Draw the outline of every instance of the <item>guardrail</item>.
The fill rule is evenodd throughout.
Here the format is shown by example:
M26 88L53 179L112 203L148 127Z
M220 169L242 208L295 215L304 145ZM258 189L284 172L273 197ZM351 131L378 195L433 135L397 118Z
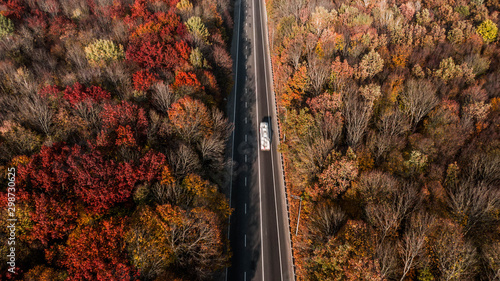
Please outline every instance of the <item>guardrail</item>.
M296 272L294 249L293 244L291 223L290 214L289 197L285 174L285 168L284 159L282 153L279 153L281 161L283 181L284 185L285 197L287 211L287 215L289 226L291 249L293 268L294 281L296 279L296 275L295 270ZM264 8L265 22L264 26L266 30L267 44L268 49L269 47L269 60L268 62L270 66L271 72L271 89L272 97L274 100L274 110L276 117L278 117L278 108L277 101L274 89L274 77L275 79L274 73L270 51L271 53L269 41L270 42L267 18L268 17L267 12L266 1L261 1L265 4L260 6ZM280 119L276 118L278 129L278 133L280 144L281 144L282 137L281 132Z

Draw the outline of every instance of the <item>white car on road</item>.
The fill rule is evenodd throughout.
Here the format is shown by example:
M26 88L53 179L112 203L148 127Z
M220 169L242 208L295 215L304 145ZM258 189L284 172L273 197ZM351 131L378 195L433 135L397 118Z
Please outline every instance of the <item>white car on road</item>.
M269 126L268 122L261 122L260 125L260 144L261 150L265 151L269 151L270 149L270 143L269 130Z

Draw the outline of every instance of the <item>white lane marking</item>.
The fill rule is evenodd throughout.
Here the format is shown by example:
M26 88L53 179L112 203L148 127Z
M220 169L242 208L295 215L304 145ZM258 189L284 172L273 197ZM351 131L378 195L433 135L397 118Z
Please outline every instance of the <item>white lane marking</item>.
M249 107L248 106L248 103L246 101L245 103L245 108Z
M274 150L272 150L271 153L273 181L273 187L275 203L276 223L277 232L278 236L278 248L280 263L280 276L283 281L283 270L282 265L283 267L281 248L279 227L278 208L276 192L275 177L274 169L275 169L274 163L274 159L273 154ZM266 94L268 115L272 112L270 108L269 96L267 76L267 61L265 60L266 54L265 45L266 39L265 41L264 35L262 19L262 13L260 13L261 17L261 29L263 57L265 63L264 64L265 91ZM262 11L262 9L259 10Z
M237 124L235 122L237 94L238 70L239 54L239 50L241 17L241 8L242 4L241 0L240 0L238 20L238 24L237 33L238 34L237 41L236 57L235 78L234 94L233 115L233 124ZM229 207L233 203L231 202L232 196L232 189L233 171L234 161L231 161L230 182ZM234 159L234 154L235 132L233 128L232 137L231 159ZM231 215L229 215L228 222L228 240L230 235ZM225 281L227 281L228 275L228 267L226 267Z
M246 281L246 272L244 272L244 281Z
M247 177L245 177L245 186L247 186Z
M245 142L247 142L247 137L249 136L245 135Z
M244 240L244 244L245 248L247 243L245 242L247 241L246 237L247 237L245 233Z
M245 153L245 163L246 163L248 159L247 160L247 155Z
M247 214L247 204L245 202L245 214Z
M262 276L262 281L266 280L264 279L264 263L265 265L264 258L264 248L262 218L262 188L260 178L261 173L260 160L260 152L261 151L257 150L257 154L258 158L257 162L258 164L258 171L259 193L259 203L260 229L261 235L260 239L261 243L260 242L261 248L261 254ZM256 109L256 127L258 123L258 106L257 83L257 77L256 73L257 65L257 60L255 52L256 48L255 17L255 10L254 5L252 5L253 25L253 33L254 55L253 53L255 69L254 67L255 79L255 89L256 103L255 101ZM258 131L258 128L255 129Z
M247 121L247 117L245 117L245 124L247 124L248 120Z

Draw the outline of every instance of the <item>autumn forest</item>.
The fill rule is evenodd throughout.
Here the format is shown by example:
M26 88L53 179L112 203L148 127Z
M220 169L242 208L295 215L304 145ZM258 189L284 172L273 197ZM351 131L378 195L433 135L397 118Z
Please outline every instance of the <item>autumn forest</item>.
M15 184L16 248L15 274L8 271L9 264L0 263L0 280L217 280L232 260L227 231L231 210L226 190L231 161L226 154L233 125L226 117L226 100L232 89L233 61L229 52L233 29L233 0L0 0L0 202L0 255L5 258L10 252L7 202L13 202L8 187ZM499 0L265 0L274 83L280 129L280 150L284 159L296 280L326 281L331 280L500 280L500 89Z
M286 177L290 194L302 197L302 210L298 232L295 236L300 201L289 196L292 235L296 272L298 280L500 280L500 59L498 33L500 1L494 0L355 1L303 0L267 0L270 46L281 127L281 148L285 161Z
M0 165L2 172L1 202L7 202L7 168L15 168L16 200L16 262L15 275L7 271L8 264L2 262L0 280L209 280L229 263L228 241L224 233L230 212L228 201L220 189L226 178L226 142L232 127L224 116L224 100L231 88L232 60L228 52L232 29L232 8L229 1L149 0L64 0L1 0L0 5ZM10 251L7 242L7 208L2 208L0 253L4 258Z

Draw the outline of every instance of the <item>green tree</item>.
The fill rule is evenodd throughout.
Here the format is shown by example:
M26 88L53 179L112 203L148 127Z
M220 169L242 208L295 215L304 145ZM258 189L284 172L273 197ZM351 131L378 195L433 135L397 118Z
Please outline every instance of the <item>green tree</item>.
M2 38L13 33L14 31L14 26L11 20L8 18L0 14L0 38Z
M92 65L101 66L105 65L110 62L124 59L124 50L121 44L116 45L115 43L110 40L99 39L94 41L94 42L90 44L84 49L86 56L88 60Z
M192 16L194 17L189 18L186 23L185 23L188 30L198 43L203 42L208 43L207 39L210 35L210 34L204 23L203 23L201 18L196 16Z
M418 280L421 281L431 281L435 280L433 275L432 274L432 273L428 267L427 267L420 271L420 272L418 276Z
M490 20L486 20L481 23L477 29L477 31L482 37L485 42L489 43L495 41L498 33L498 28L496 24Z
M200 48L194 48L191 53L189 58L192 65L197 68L201 68L203 65L203 55L199 49Z

